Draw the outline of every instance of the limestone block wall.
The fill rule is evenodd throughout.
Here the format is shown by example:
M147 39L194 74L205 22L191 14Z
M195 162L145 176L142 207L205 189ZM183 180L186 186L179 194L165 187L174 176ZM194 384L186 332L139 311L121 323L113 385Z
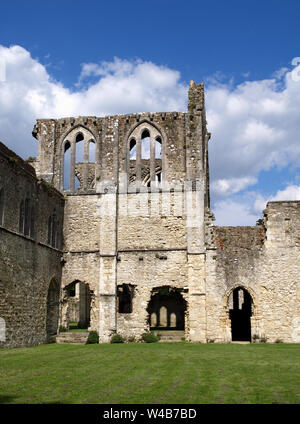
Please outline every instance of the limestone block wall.
M299 276L300 270L300 201L283 201L281 202L269 202L265 211L266 240L265 243L266 254L263 262L263 278L261 278L261 289L260 298L265 300L264 319L265 332L270 335L270 340L275 339L277 337L288 342L300 342L300 301L299 297L300 285L300 280Z
M0 346L9 347L17 347L37 345L46 342L47 297L50 282L54 279L59 283L61 276L61 266L60 262L61 254L57 251L48 247L39 245L33 241L13 234L0 229L0 235L1 239L0 248L0 317L5 319L6 327L6 342L0 341Z
M132 309L132 313L117 313L117 332L125 336L139 336L144 332L149 330L147 307L151 298L151 293L153 288L166 286L181 289L181 293L186 300L189 295L183 290L188 284L188 276L186 250L182 249L177 251L150 251L144 250L128 252L119 252L117 266L117 285L132 284L134 287L134 292ZM188 323L188 310L186 313L186 334L189 334Z
M47 299L50 282L54 280L59 284L61 276L61 260L62 252L48 244L48 218L56 210L56 222L58 233L62 233L64 202L63 196L53 188L35 177L35 170L13 152L0 143L0 188L3 194L2 222L0 226L0 317L4 319L6 324L6 341L0 341L0 346L10 347L35 345L46 342ZM27 199L29 203L30 213L29 226L34 230L25 235L20 226L20 204Z
M64 220L64 251L81 252L81 251L92 252L99 249L100 235L100 225L99 202L98 195L79 195L75 196L66 196Z
M122 173L127 172L128 152L128 137L136 126L146 122L158 127L163 137L163 147L165 162L165 177L167 181L178 180L184 181L186 148L185 144L186 130L190 125L185 113L173 112L167 113L147 113L111 116L102 118L88 117L63 118L58 120L50 119L38 119L32 134L38 139L38 154L35 166L38 174L59 188L62 175L62 142L74 128L81 128L89 130L93 134L96 145L95 172L97 181L116 181L118 172Z
M280 340L287 342L299 342L299 306L299 273L300 269L299 256L300 251L298 242L299 232L299 202L269 202L265 211L265 226L247 227L214 227L214 246L207 250L206 261L206 287L207 339L223 342L231 341L231 327L228 302L230 292L235 288L240 286L245 288L252 298L251 334L266 337L269 342Z
M209 135L206 129L206 122L204 102L204 85L192 82L189 90L188 113L176 112L150 112L102 117L89 116L69 117L58 119L38 119L33 131L33 135L38 141L38 154L36 159L33 163L39 176L54 184L57 189L63 188L63 169L64 143L71 134L78 132L89 133L95 143L95 181L99 183L107 181L118 183L123 173L128 175L130 166L129 149L129 137L144 128L153 128L154 133L160 135L162 151L161 158L163 170L163 180L170 184L175 181L193 180L202 179L205 183L205 198L206 206L209 206L209 195L208 190L209 184L207 146ZM95 188L87 187L87 191L95 191Z
M135 249L171 249L176 248L181 249L186 248L186 219L183 207L183 192L150 193L131 194L124 194L119 196L118 209L118 223L117 230L118 250Z
M98 331L99 321L99 292L100 270L100 215L99 211L101 195L91 194L89 195L70 195L66 196L66 201L64 220L64 264L62 274L62 296L61 325L66 326L70 317L68 308L69 306L66 289L72 283L78 281L82 283L87 284L91 292L90 321L90 328Z
M65 262L62 269L61 290L61 299L62 301L60 323L63 327L67 325L67 312L66 293L65 289L73 282L78 281L87 284L91 292L90 323L91 329L96 330L98 329L99 321L99 277L100 261L99 252L64 252L64 259Z

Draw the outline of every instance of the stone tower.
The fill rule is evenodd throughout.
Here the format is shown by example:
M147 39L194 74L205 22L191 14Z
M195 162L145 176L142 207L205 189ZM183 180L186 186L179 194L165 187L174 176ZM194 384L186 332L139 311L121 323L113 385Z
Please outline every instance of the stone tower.
M61 324L67 326L72 312L70 297L74 296L74 283L78 292L82 293L79 307L82 321L88 321L89 328L98 330L101 342L107 342L115 332L128 336L138 336L151 328L185 329L185 337L192 341L205 341L205 251L204 228L205 214L209 209L208 133L206 127L203 84L196 84L191 80L188 98L188 112L146 113L99 117L84 117L38 120L33 132L38 141L38 155L35 165L37 174L64 194L66 200L64 222L64 265L62 273L62 293Z

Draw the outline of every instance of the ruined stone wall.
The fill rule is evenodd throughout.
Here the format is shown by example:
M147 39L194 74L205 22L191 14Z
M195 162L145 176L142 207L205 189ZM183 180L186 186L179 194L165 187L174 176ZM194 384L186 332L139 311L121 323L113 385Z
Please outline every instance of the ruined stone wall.
M118 181L118 172L122 173L127 172L128 150L128 137L136 126L145 122L155 125L161 132L163 136L163 147L165 159L165 179L171 183L174 180L184 181L186 161L186 147L185 143L186 129L190 126L185 113L148 113L112 116L103 118L89 117L38 120L33 133L38 140L38 155L35 165L38 175L60 188L61 177L61 164L63 159L62 144L64 140L68 138L68 134L75 128L86 128L93 134L96 144L96 163L95 172L97 181Z
M171 250L175 248L180 249L185 249L187 244L186 237L186 219L183 204L183 192L163 193L152 193L126 194L119 196L117 230L118 250L135 249L167 249Z
M183 296L187 296L183 292L184 287L188 284L187 275L187 266L186 251L182 250L174 251L146 251L119 252L117 267L117 281L118 285L127 284L133 284L134 290L132 313L117 313L117 332L126 336L140 336L144 331L149 331L147 307L151 297L152 289L165 286L181 289Z
M207 339L222 342L231 341L231 327L228 302L230 292L235 288L240 286L245 288L250 294L253 300L251 323L251 333L262 338L266 337L269 342L280 340L287 342L299 342L299 273L300 269L299 256L300 252L299 239L300 202L269 202L265 211L265 226L247 227L214 227L214 246L208 250L206 257L206 295L207 325Z
M99 207L99 199L98 195L79 195L75 196L66 196L64 223L64 250L74 252L90 252L99 251L100 216Z
M203 84L196 84L192 81L190 85L187 112L145 113L99 117L78 117L38 120L33 132L38 141L38 156L30 161L34 168L0 143L0 191L0 200L4 196L4 207L0 204L0 316L7 321L7 346L32 345L46 341L47 295L50 281L56 280L60 287L60 325L68 325L68 287L75 282L80 282L84 299L91 297L90 329L99 331L100 342L108 342L113 333L138 337L149 328L147 308L154 289L168 287L178 290L187 303L185 318L186 339L195 342L231 342L231 325L229 311L229 298L235 288L241 287L248 291L252 299L251 334L271 341L300 342L300 281L300 202L268 202L263 225L254 227L213 227L213 217L209 209L209 193L208 134L206 124ZM118 312L117 289L125 284L133 288L132 312ZM31 202L33 231L20 231L20 204L27 199ZM59 235L63 227L63 250L53 247L49 235L49 218L54 216ZM70 140L70 187L66 191L63 184L64 152ZM150 135L150 159L141 156L141 139L145 128ZM76 163L76 137L80 131L84 139L84 160ZM136 159L130 158L130 137L136 138ZM191 195L196 195L191 210L196 213L191 217L185 208ZM91 161L88 152L90 138L95 144L95 162ZM157 158L154 150L157 137L161 140L161 158ZM81 186L75 187L75 175L79 178Z
M6 342L0 342L0 346L10 347L35 345L46 341L47 298L50 281L54 279L59 283L61 276L61 251L48 245L48 218L55 208L59 233L63 232L62 227L64 203L63 196L54 189L36 178L34 169L0 143L0 185L4 193L4 203L3 220L0 229L0 317L4 318L6 323ZM20 215L20 203L26 199L30 200L30 206L34 212L32 216L34 231L27 235L20 231L19 225Z

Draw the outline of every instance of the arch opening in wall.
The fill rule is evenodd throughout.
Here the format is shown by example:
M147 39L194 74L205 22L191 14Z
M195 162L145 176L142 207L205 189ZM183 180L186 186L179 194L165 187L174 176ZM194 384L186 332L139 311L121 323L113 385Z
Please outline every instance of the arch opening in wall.
M89 285L78 280L76 280L64 288L64 302L67 302L66 315L64 322L66 322L66 326L71 330L82 329L88 329L90 325L91 301L92 292L90 289Z
M48 217L48 235L47 239L48 245L58 249L61 249L62 245L62 232L61 228L62 224L59 221L56 214L56 210L54 209L52 214Z
M130 160L136 160L136 141L134 138L130 140L129 145L129 152Z
M95 188L95 166L97 153L95 136L94 137L92 132L86 127L79 125L69 132L62 141L62 151L63 157L61 161L61 180L60 185L63 190L67 190L72 192L80 190L89 190Z
M161 159L162 157L162 144L161 137L156 137L155 142L155 159Z
M157 126L147 121L143 121L135 127L129 134L127 139L128 153L128 168L129 184L133 189L142 186L151 187L152 182L155 186L162 182L162 173L164 164L163 145L163 138L161 133ZM156 172L158 168L160 172Z
M186 302L179 290L166 286L165 287L157 288L153 290L147 309L149 326L151 330L185 330Z
M90 139L92 140L89 140L89 163L95 163L95 144L94 140Z
M65 190L69 190L70 188L70 174L71 154L71 146L69 141L65 141L67 142L64 145L64 172L63 189Z
M84 137L82 133L78 133L75 140L76 140L76 163L83 163L84 161Z
M46 326L46 332L47 338L51 336L56 335L58 330L59 314L59 298L60 292L59 285L54 278L50 283L48 290L47 299L47 303Z
M117 311L120 313L132 313L133 309L133 302L132 302L134 294L134 286L130 284L122 284L117 287Z
M35 237L35 210L33 202L28 198L25 198L27 199L21 201L19 211L19 231L20 233L30 237L33 238Z
M144 159L150 159L150 133L148 129L146 129L142 132L141 139L141 158Z
M229 316L231 323L231 327L232 341L251 341L251 321L253 300L249 292L245 288L241 287L236 287L230 294L228 300L229 312Z
M84 136L81 132L76 135L75 141L76 139L76 147L75 158L76 156L75 165L75 190L79 189L81 185L80 176L82 176L83 172L82 165L84 162L85 156L84 152L85 148Z

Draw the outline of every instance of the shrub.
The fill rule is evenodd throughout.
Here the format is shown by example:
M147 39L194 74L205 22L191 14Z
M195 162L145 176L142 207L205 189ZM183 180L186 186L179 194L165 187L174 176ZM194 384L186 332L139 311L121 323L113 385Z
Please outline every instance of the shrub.
M282 343L284 342L280 339L276 339L275 342L276 343Z
M89 334L86 344L98 344L99 342L99 336L97 332L98 331L90 331Z
M159 335L155 335L154 333L149 332L147 333L142 334L142 340L147 343L151 343L158 342L160 340L160 336Z
M266 343L267 341L267 337L264 335L258 336L260 335L254 334L252 337L253 342L256 343Z
M111 344L118 343L124 343L124 338L119 334L114 334L111 338L110 342Z
M66 327L61 325L60 327L59 325L59 331L60 333L65 332L69 331L68 330Z
M131 336L127 338L127 342L130 343L135 343L136 341L135 337L133 336Z

